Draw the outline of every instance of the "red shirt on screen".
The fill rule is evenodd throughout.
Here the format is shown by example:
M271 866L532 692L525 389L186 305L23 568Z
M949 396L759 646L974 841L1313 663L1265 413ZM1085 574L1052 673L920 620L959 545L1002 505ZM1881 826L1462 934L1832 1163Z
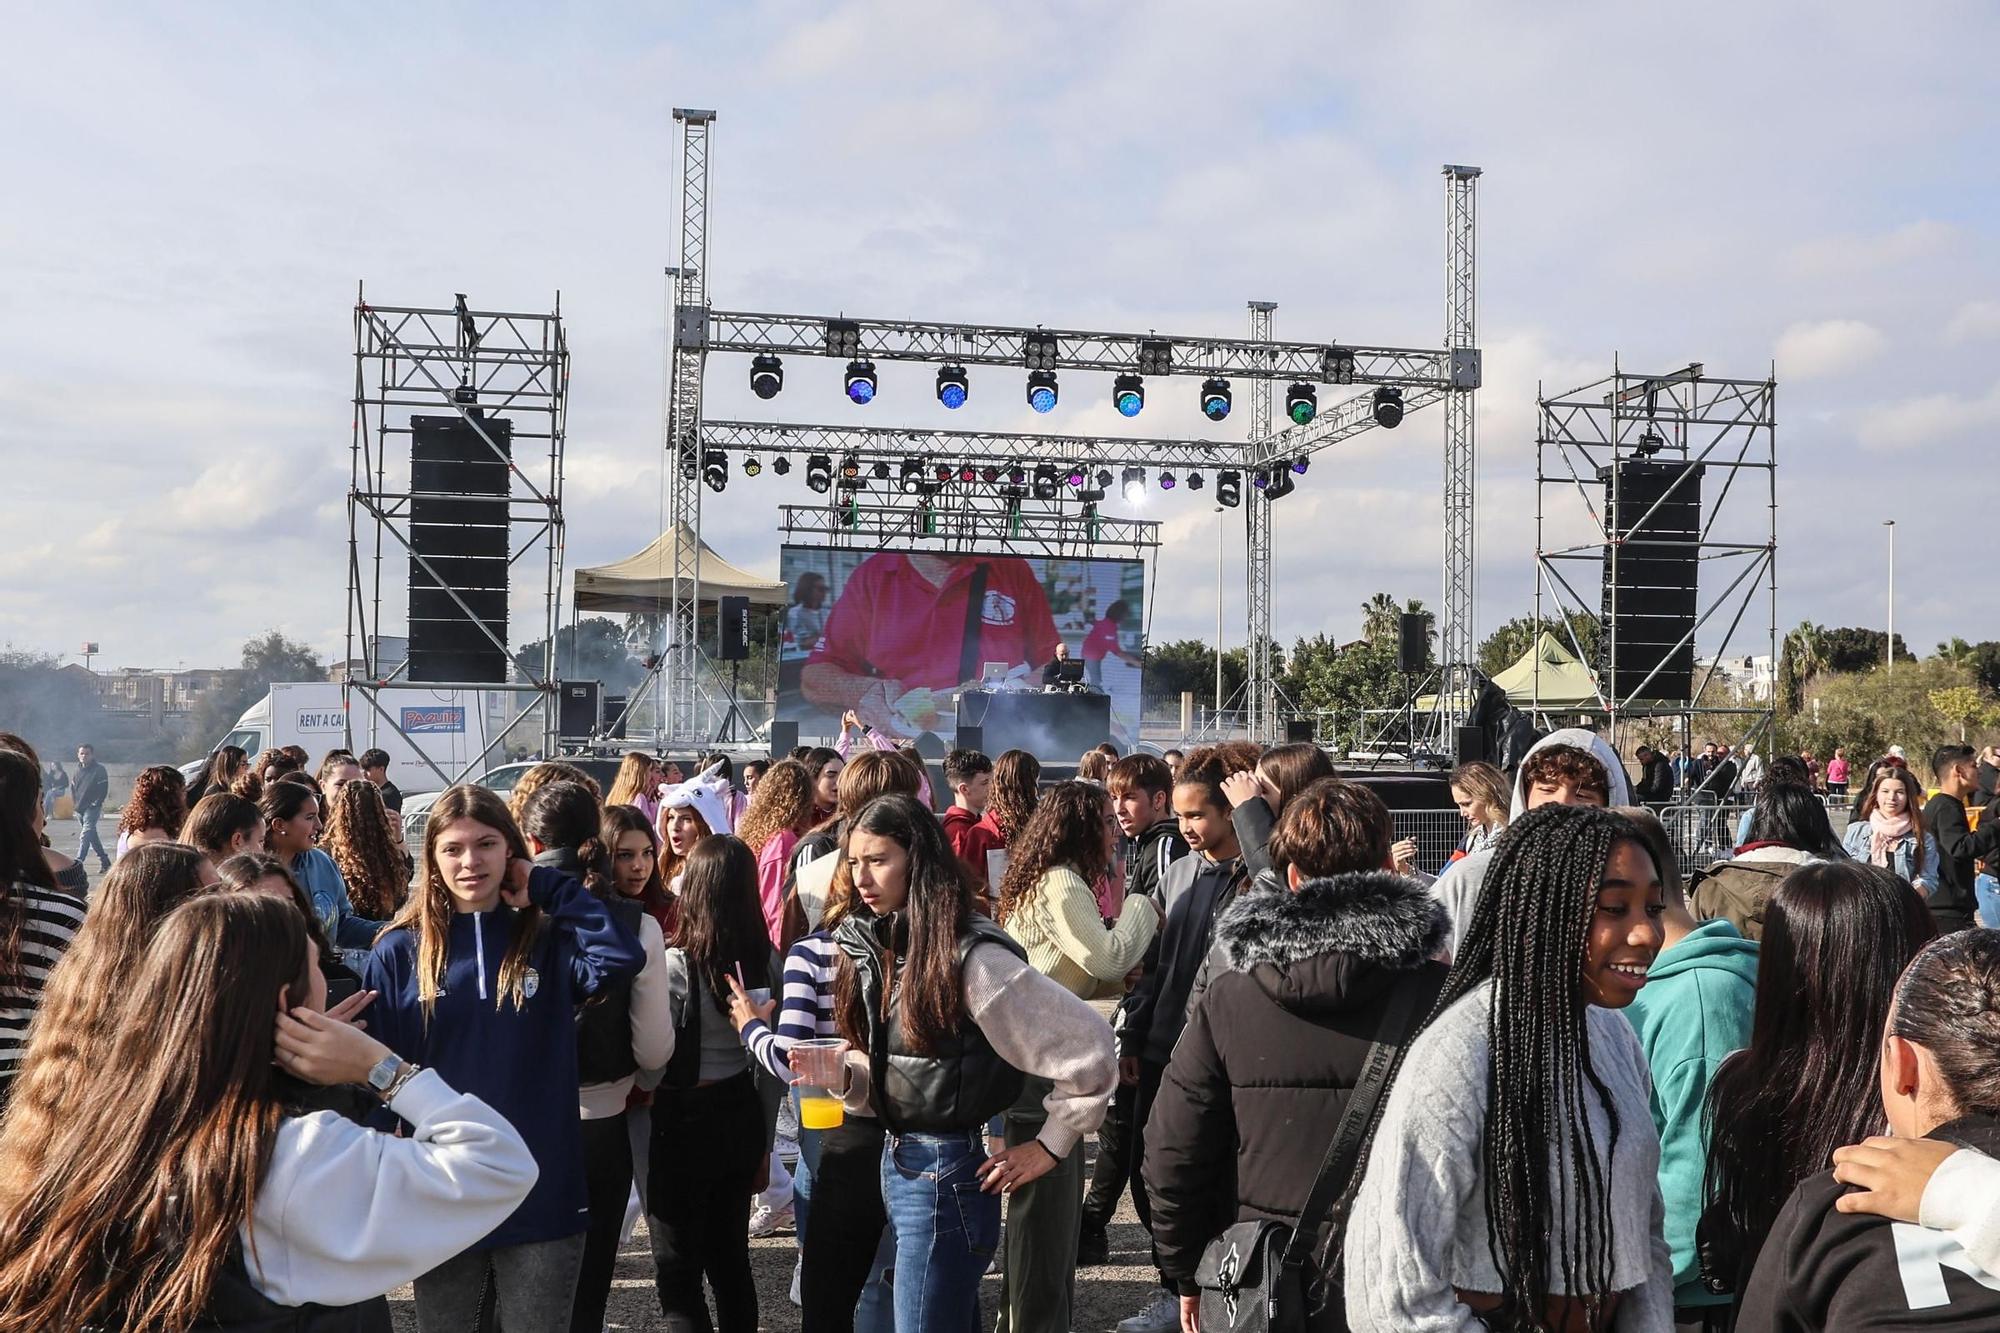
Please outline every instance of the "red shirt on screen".
M1101 661L1119 650L1118 625L1108 618L1100 620L1088 633L1082 643L1081 654L1084 661Z
M823 636L808 663L827 663L849 673L898 680L907 688L947 689L961 684L960 665L968 655L975 676L986 661L1037 666L1053 658L1058 637L1043 589L1031 567L1020 557L950 557L953 566L941 587L933 586L902 553L883 552L870 557L850 576L835 602ZM988 569L979 618L979 641L971 655L964 652L969 584L980 565Z

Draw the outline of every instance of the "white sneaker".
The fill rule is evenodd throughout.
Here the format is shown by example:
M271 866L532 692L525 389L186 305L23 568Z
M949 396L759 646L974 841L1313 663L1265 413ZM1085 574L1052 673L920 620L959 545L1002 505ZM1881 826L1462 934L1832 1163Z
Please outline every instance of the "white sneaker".
M791 1303L796 1307L802 1308L801 1284L802 1270L802 1258L796 1260L790 1284L789 1297Z
M788 1201L775 1208L761 1202L754 1208L749 1225L749 1235L753 1238L768 1237L781 1229L793 1226L793 1204Z
M1179 1303L1173 1296L1163 1291L1157 1291L1152 1301L1141 1312L1116 1324L1117 1333L1176 1333L1180 1326Z

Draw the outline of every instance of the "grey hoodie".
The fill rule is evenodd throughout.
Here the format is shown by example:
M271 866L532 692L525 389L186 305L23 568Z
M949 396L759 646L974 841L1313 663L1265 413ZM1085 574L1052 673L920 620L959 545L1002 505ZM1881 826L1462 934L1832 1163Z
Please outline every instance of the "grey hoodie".
M1452 864L1431 887L1432 894L1444 905L1450 920L1448 956L1455 957L1461 932L1479 899L1488 867L1498 848L1491 845ZM1559 746L1588 750L1604 765L1610 778L1609 806L1631 804L1627 774L1613 747L1595 734L1577 727L1555 730L1530 748L1514 778L1509 823L1526 812L1525 793L1521 777L1527 759L1546 747Z

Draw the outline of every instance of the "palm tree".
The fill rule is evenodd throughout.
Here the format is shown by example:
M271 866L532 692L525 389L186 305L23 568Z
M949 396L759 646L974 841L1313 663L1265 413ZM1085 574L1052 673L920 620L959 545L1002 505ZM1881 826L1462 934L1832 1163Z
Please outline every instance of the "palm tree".
M1371 641L1381 638L1395 638L1400 632L1400 617L1405 614L1420 615L1432 618L1420 599L1412 598L1404 605L1388 593L1378 592L1370 597L1360 608L1363 616L1363 637Z
M1948 643L1942 643L1937 646L1936 656L1956 666L1972 667L1976 653L1972 645L1962 638L1954 636Z

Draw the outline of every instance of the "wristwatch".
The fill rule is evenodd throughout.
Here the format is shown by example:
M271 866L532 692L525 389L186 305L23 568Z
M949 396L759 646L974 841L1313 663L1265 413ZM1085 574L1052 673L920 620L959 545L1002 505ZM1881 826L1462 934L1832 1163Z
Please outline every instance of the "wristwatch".
M372 1067L367 1077L368 1086L386 1104L419 1071L419 1067L392 1053L387 1055Z

